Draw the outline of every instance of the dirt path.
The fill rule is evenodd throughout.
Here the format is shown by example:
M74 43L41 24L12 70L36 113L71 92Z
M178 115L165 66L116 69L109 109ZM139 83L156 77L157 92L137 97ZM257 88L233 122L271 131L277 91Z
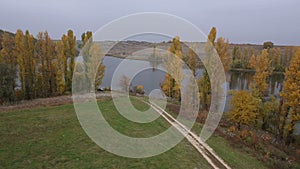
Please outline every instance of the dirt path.
M231 167L221 159L209 145L201 140L202 139L188 129L181 123L174 118L168 113L162 109L154 103L150 103L144 102L148 104L163 117L167 121L172 125L181 133L185 136L185 137L194 147L203 157L214 169L231 169Z
M62 105L69 104L73 103L72 96L67 95L65 96L61 96L46 98L42 98L31 100L24 100L14 105L6 106L0 106L0 112L4 112L14 110L26 109L30 109L40 107L46 107L57 106ZM97 93L97 99L101 98L110 97L110 93L106 93L102 92L104 93Z

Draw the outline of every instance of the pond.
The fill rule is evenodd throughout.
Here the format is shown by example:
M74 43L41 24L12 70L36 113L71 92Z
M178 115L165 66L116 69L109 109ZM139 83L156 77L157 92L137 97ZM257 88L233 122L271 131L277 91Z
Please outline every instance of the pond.
M156 89L160 89L160 85L164 80L165 74L163 66L161 61L153 61L139 60L125 59L109 56L105 56L103 61L106 68L105 75L102 81L101 88L110 87L112 83L112 77L114 76L115 79L120 79L124 75L132 79L131 86L132 87L139 85L142 85L147 96L152 90ZM250 86L250 82L252 81L253 72L235 71L231 71L229 75L230 79L228 85L228 90L249 90ZM268 93L277 96L282 88L282 83L284 79L284 74L273 74L269 80L269 88ZM227 97L227 102L225 108L226 112L229 108L229 104L230 96ZM201 77L203 70L199 69L197 74L197 78ZM116 81L115 85L118 85ZM136 74L134 73L139 72Z

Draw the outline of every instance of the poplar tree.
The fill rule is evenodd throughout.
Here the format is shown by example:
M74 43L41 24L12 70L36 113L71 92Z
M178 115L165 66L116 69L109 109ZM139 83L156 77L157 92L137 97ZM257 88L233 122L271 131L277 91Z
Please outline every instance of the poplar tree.
M262 122L261 129L266 130L268 125L269 117L269 112L264 111L266 106L264 100L265 93L267 92L269 86L268 79L271 74L272 74L273 70L271 66L271 62L268 56L268 52L266 48L265 50L262 51L261 55L257 56L253 55L252 56L250 60L250 67L255 69L255 73L253 77L253 81L250 85L250 87L252 91L252 95L258 99L260 104L261 111L260 117L262 118Z
M228 52L229 48L229 41L224 39L224 38L221 37L217 39L216 46L216 50L220 58L221 63L223 64L224 70L226 72L228 72L230 70L232 63L232 59Z
M6 32L4 32L1 44L2 48L0 51L0 103L3 102L13 103L16 99L15 91L16 83L15 81L17 68L17 60L13 52L14 45L14 41L12 37Z
M56 77L57 89L56 89L59 95L62 95L65 91L65 77L64 79L65 71L64 73L65 69L64 59L65 57L64 52L63 45L62 41L58 41L56 44L55 48L57 60L56 64L57 68L57 73Z
M180 100L181 96L180 95L180 87L182 79L182 51L181 46L180 39L178 36L174 38L173 39L172 43L169 49L170 55L165 58L164 58L163 62L168 73L165 75L165 79L161 87L167 96Z
M217 32L215 27L213 27L210 32L208 36L208 40L205 46L205 50L207 57L206 55L205 60L204 62L209 66L204 69L203 70L203 74L199 81L198 80L199 88L199 92L200 102L201 108L207 111L208 111L209 107L210 107L211 93L211 85L209 77L208 70L206 69L211 69L211 61L215 44L215 41Z
M285 79L283 83L283 89L281 93L280 91L280 95L282 98L282 105L281 109L280 126L280 136L281 138L285 137L286 143L288 144L292 142L293 138L292 136L295 129L296 122L297 123L300 119L300 66L300 49L298 49L295 53L293 58L292 59L288 68L286 68L285 73Z
M25 62L24 58L25 48L25 40L23 32L21 30L17 30L16 35L14 41L15 43L14 54L17 58L18 68L19 75L21 86L22 95L24 98L25 94Z
M61 39L62 40L64 55L65 56L64 60L64 64L65 72L64 70L65 75L66 91L71 91L72 86L72 80L75 63L76 49L76 38L74 35L72 30L68 30L67 35L63 35Z

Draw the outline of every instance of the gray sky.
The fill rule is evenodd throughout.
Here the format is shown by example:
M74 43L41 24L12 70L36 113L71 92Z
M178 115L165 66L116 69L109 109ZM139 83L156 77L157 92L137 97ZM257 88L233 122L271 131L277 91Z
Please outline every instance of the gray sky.
M95 31L108 22L128 14L139 12L161 12L173 14L186 19L194 24L207 34L212 26L216 26L218 31L218 36L222 36L229 39L233 43L255 43L260 44L268 40L272 41L276 44L300 45L300 35L299 31L300 25L300 0L250 0L246 2L242 0L159 0L111 0L107 1L97 0L0 0L0 28L14 33L17 29L28 30L35 35L41 31L47 30L53 39L59 39L69 28L73 29L79 39L81 33L87 30Z

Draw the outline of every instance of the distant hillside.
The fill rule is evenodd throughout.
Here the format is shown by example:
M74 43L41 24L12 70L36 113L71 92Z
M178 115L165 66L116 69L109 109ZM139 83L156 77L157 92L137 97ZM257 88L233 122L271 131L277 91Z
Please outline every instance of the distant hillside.
M9 34L10 36L14 37L15 35L16 34L6 31L0 29L0 51L2 48L2 39L3 35L5 32Z
M6 32L12 36L15 36L15 34L10 32L6 31L0 29L0 36L2 37L4 33L5 32Z

